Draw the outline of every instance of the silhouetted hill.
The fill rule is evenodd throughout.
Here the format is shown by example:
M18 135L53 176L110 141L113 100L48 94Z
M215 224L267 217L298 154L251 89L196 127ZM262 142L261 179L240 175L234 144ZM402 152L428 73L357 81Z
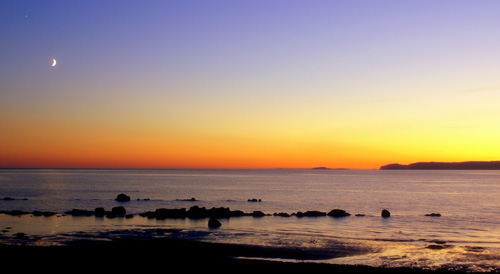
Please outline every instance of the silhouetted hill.
M466 162L420 162L414 163L407 165L395 164L391 164L380 167L380 170L500 170L500 161L470 161Z

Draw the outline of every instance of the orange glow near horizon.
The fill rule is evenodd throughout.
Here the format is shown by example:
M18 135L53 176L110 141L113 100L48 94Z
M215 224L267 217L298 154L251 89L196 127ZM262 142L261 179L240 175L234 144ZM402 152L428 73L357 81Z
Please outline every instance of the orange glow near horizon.
M283 129L274 136L269 135L253 136L248 132L235 132L219 134L215 131L184 132L177 134L150 129L119 128L96 124L92 126L78 126L61 123L37 123L33 126L19 122L12 124L2 124L2 128L15 133L13 138L0 137L4 148L0 153L0 168L125 168L148 169L262 169L285 168L311 168L321 166L332 168L367 169L377 169L382 165L396 162L406 164L417 161L449 161L486 160L480 155L486 155L488 160L494 160L494 151L480 144L473 146L469 145L469 151L461 150L456 154L456 149L468 143L471 136L450 141L448 135L427 138L423 135L413 135L412 131L406 135L391 139L384 130L379 131L371 130L367 137L362 132L344 130L343 134L330 132L294 134L292 129Z

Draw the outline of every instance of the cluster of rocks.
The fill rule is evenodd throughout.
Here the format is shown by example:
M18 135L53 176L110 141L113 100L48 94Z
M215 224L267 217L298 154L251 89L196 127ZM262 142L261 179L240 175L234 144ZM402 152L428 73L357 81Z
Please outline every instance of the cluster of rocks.
M40 211L36 210L32 212L28 212L19 210L12 210L10 211L0 211L0 213L12 216L19 216L29 214L31 214L35 216L46 216L46 217L55 215L56 214L55 212L47 211Z
M309 211L303 212L299 211L295 213L290 214L281 212L279 213L274 213L273 216L288 217L293 217L291 216L300 217L319 217L323 216L338 217L346 217L351 215L351 214L341 209L334 209L329 212L315 211Z
M138 215L142 217L159 219L180 218L200 219L209 218L208 224L210 228L216 228L222 225L217 219L225 218L246 216L259 217L268 216L291 217L317 217L328 216L336 218L351 216L351 214L341 209L334 209L328 212L318 211L307 211L303 212L299 211L295 213L290 214L282 212L272 214L266 214L260 211L255 211L248 213L238 210L233 210L223 207L206 209L205 207L200 207L195 205L188 209L184 208L176 209L159 208L154 211L147 211ZM126 209L122 206L117 206L108 211L101 207L91 210L73 209L64 213L74 216L89 216L113 218L118 217L132 218L133 214L127 214ZM31 213L17 210L11 211L0 211L0 212L8 215L17 216L27 214ZM56 214L55 212L45 211L35 211L31 212L34 216L52 216ZM114 199L119 202L127 202L131 200L130 197L124 194L120 194ZM383 209L380 216L387 218L391 216L389 210ZM440 213L431 213L424 216L441 217ZM249 202L261 202L261 199L248 199ZM183 201L197 201L194 197ZM5 197L4 200L10 200L13 198ZM357 214L354 216L366 216L363 214Z
M261 217L266 215L260 211L254 211L251 213L246 213L239 210L233 211L228 208L221 207L217 208L215 207L208 209L204 207L194 206L186 210L185 208L175 209L160 208L153 211L149 211L142 213L138 214L143 217L160 219L175 218L189 218L193 219L212 218L225 218L246 216Z
M126 214L126 210L123 206L119 206L117 207L113 207L111 211L107 211L102 207L95 208L93 211L91 210L73 209L70 211L65 212L66 214L74 216L87 216L104 217L111 218L120 217L131 218L134 216L131 214Z
M10 211L0 211L0 213L7 214L5 215L18 216L28 214L30 214L30 212L23 211L19 210L12 210Z
M3 200L8 201L17 200L15 198L9 197L4 197ZM23 200L29 200L26 198L22 198L24 199L20 199Z

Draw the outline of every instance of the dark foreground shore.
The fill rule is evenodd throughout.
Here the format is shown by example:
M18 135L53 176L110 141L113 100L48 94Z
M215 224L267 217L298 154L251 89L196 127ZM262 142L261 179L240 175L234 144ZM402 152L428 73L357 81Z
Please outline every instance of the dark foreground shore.
M45 271L58 272L78 271L82 273L89 271L102 273L109 272L117 273L124 272L128 273L150 271L191 273L195 271L200 271L214 273L255 273L259 271L282 273L292 272L303 273L428 273L457 273L457 271L435 270L424 270L405 268L378 268L366 266L337 265L324 263L296 261L287 262L240 258L245 257L255 258L260 257L272 257L273 253L279 252L281 256L287 256L287 251L290 258L294 257L294 251L275 248L265 248L228 244L208 243L175 239L160 239L150 240L124 239L123 240L103 241L93 240L77 241L68 246L31 246L9 245L0 244L0 252L4 268L8 265L24 271Z

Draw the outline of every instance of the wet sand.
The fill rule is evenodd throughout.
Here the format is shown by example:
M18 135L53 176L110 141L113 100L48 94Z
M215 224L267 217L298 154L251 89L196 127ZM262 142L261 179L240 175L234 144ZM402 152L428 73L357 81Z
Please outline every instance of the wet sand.
M366 266L335 265L326 263L293 261L287 262L240 258L244 257L274 257L278 251L281 257L292 257L297 256L296 251L269 247L265 248L230 244L209 243L174 239L156 239L152 240L122 239L123 240L104 241L94 240L76 241L67 246L38 246L0 245L0 252L4 266L11 265L26 271L43 271L60 272L77 271L81 273L88 271L101 273L111 271L117 273L124 271L128 273L140 271L182 272L205 271L216 273L235 273L243 271L249 273L260 271L285 273L293 271L313 273L457 273L452 271L438 270L424 270L405 268L378 268ZM310 253L310 259L314 258L314 253Z

